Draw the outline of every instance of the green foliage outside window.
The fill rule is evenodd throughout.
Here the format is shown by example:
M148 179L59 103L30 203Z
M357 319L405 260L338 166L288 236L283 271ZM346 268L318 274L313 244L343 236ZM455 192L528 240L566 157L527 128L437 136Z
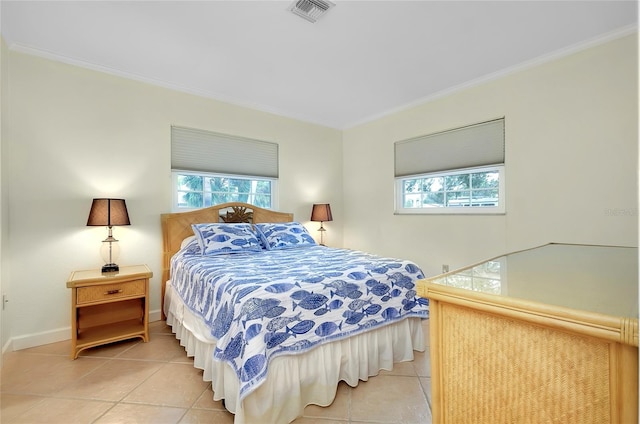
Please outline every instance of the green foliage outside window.
M227 202L242 202L252 204L259 207L272 208L272 181L268 179L249 178L192 174L182 173L177 175L178 197L178 208L186 208L190 209L206 207Z
M496 206L499 201L499 171L487 171L485 172L467 172L455 173L447 175L427 176L403 180L403 208L455 207L471 207Z

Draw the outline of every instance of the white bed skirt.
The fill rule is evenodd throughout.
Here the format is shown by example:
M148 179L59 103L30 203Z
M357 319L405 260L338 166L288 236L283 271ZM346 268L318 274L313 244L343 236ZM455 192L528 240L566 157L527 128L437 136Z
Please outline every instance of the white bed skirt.
M215 341L203 320L189 310L167 281L164 309L168 324L190 357L194 357L194 367L203 370L203 380L211 381L215 400L225 399L225 407L235 415L234 424L272 424L289 423L302 415L305 407L310 404L328 406L333 402L339 381L343 380L352 387L356 386L359 380L365 381L371 376L377 375L381 369L392 370L393 363L413 360L413 350L424 351L424 335L420 318L408 318L393 324L342 340L330 342L298 355L279 356L270 361L266 381L240 402L237 376L228 364L212 360Z

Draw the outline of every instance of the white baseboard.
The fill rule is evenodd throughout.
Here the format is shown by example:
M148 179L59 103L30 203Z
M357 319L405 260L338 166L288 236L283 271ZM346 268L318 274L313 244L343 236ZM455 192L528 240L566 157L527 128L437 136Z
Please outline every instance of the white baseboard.
M68 340L70 339L71 331L71 326L63 328L37 333L20 336L9 339L2 349L3 354L6 352L20 350L47 344ZM161 310L159 309L149 312L149 322L152 322L161 320Z
M161 310L159 309L157 310L149 311L149 322L160 321L161 319Z
M15 351L52 343L63 341L70 339L71 327L66 327L53 330L20 336L12 338L12 350Z
M4 356L4 353L11 351L12 351L12 341L13 340L9 339L2 348L2 353Z

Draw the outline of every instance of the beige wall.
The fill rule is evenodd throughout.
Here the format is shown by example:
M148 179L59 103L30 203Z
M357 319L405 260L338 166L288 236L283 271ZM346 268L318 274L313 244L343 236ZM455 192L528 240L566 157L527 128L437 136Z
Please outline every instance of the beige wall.
M439 274L443 263L455 269L505 252L552 242L637 245L638 193L638 100L637 33L578 53L497 79L348 130L343 133L344 153L344 242L348 247L414 259L428 275ZM395 141L488 120L505 116L506 150L506 214L495 216L400 216L394 215L393 146Z
M9 266L8 255L9 251L6 247L8 244L8 232L9 228L8 221L8 179L5 175L8 169L5 163L8 163L7 156L6 144L8 129L7 121L8 109L6 106L6 102L8 90L8 73L7 69L8 63L8 51L4 38L0 37L0 296L5 295L10 296L10 282L8 276ZM11 335L9 313L9 309L0 304L0 349L5 350L8 345Z
M2 194L2 290L10 288L9 324L3 315L3 345L8 339L5 330L10 329L14 349L69 338L69 291L64 285L71 270L101 266L98 248L106 229L85 227L91 197L116 196L126 197L133 226L114 228L123 249L119 264L147 262L154 272L151 308L158 317L161 238L159 215L171 209L170 152L170 125L175 124L277 142L280 146L280 210L293 212L314 234L318 224L308 222L312 202L331 202L335 220L327 224L325 243L415 260L431 276L445 263L455 268L512 250L554 241L561 242L637 245L637 140L637 45L635 36L624 38L396 113L342 132L10 51L3 45L1 54ZM399 140L503 116L506 120L507 214L495 216L394 216L393 142Z
M148 263L153 270L151 310L159 317L160 303L161 246L160 215L171 210L170 128L172 124L278 142L280 155L279 210L291 212L316 235L316 224L309 221L312 202L330 201L337 217L342 215L342 192L341 133L335 130L157 87L16 52L9 52L10 150L9 177L11 188L9 200L11 243L11 326L14 348L70 337L70 291L64 284L72 270L99 267L102 263L99 254L100 241L106 237L106 229L85 226L92 197L122 197L126 199L132 223L131 227L114 227L114 234L121 246L120 264ZM328 243L341 245L342 220L335 220L327 234ZM317 161L320 155L332 160Z

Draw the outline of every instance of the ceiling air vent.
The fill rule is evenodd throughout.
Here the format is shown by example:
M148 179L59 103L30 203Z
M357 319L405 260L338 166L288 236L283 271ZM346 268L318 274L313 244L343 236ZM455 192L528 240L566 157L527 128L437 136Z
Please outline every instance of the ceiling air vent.
M289 8L291 12L313 23L317 21L322 16L332 7L336 4L325 0L295 0Z

